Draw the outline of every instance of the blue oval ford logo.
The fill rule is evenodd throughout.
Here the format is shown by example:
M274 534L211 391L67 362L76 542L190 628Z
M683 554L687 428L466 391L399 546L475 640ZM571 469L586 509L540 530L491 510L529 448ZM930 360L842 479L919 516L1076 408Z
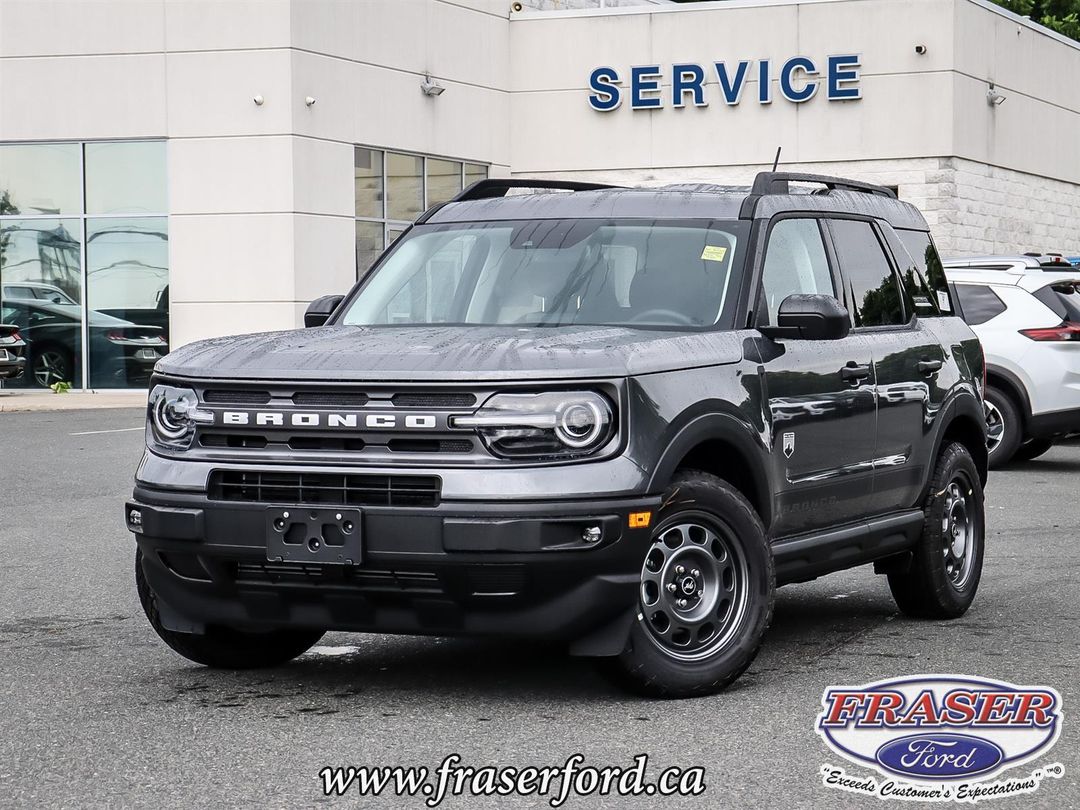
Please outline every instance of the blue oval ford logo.
M886 743L876 750L875 759L882 767L899 775L924 779L940 779L944 780L963 778L991 771L1001 763L1005 755L1003 750L993 742L968 735L945 733L927 733L903 737Z

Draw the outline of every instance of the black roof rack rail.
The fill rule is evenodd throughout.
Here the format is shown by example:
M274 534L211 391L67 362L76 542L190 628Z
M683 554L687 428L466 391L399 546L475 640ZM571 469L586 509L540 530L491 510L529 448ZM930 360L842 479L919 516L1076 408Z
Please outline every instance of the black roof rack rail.
M552 189L574 191L587 191L622 188L626 187L592 182L519 178L490 178L477 181L468 186L449 201L457 202L502 197L512 188Z
M896 193L891 189L883 186L831 176L802 173L776 172L761 172L756 175L751 191L752 195L789 194L789 181L822 184L829 190L857 191L896 199Z

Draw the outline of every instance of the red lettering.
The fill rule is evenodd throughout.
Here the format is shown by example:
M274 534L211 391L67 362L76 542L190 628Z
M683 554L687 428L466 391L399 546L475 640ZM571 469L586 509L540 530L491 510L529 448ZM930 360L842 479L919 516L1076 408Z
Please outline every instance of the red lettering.
M947 694L943 702L946 716L946 722L956 725L967 725L973 722L976 716L975 706L980 693L958 690Z
M1052 722L1049 712L1055 704L1054 696L1046 691L1020 694L1015 718L1017 722L1026 724L1031 723L1037 726L1049 726Z
M936 704L933 693L929 691L922 691L905 714L901 721L902 725L938 725L940 721Z
M828 698L831 704L827 715L821 724L825 726L845 726L865 699L864 693L850 693L842 692L836 693L830 692Z
M983 693L977 721L978 725L1008 725L1012 719L1011 705L1015 697L1015 693L1000 692L996 693Z
M898 723L898 716L897 711L904 703L903 697L900 693L892 692L879 692L869 695L867 708L863 719L859 725L869 726L894 725Z

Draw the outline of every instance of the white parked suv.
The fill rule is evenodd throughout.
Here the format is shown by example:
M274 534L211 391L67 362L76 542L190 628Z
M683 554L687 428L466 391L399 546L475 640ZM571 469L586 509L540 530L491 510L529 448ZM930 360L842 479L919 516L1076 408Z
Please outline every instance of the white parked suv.
M997 468L1013 460L1030 460L1046 452L1058 438L1080 431L1080 270L1054 254L1042 256L1030 254L1017 256L987 256L951 259L944 262L946 275L960 314L979 336L986 356L989 465Z

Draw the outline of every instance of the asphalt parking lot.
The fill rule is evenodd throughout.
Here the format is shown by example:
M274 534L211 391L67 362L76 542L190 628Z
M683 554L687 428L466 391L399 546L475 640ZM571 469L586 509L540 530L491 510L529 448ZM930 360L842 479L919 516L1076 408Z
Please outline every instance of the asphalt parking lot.
M133 587L133 543L120 514L142 446L139 410L0 414L0 550L0 805L16 807L288 807L306 806L423 807L421 798L323 798L317 774L323 765L435 765L451 752L468 764L554 765L579 752L595 765L628 765L635 753L649 753L650 767L704 765L708 790L696 799L665 799L662 807L877 807L878 800L837 793L820 785L819 767L832 758L812 730L824 687L916 673L959 673L1056 687L1064 697L1065 733L1046 761L1062 762L1067 772L1029 797L994 800L992 808L1080 806L1080 681L1080 554L1079 443L1058 447L1041 459L993 474L988 489L988 545L981 591L968 616L951 623L911 621L898 615L884 581L865 568L782 589L766 647L749 672L727 693L711 698L674 702L643 701L616 692L583 660L565 658L558 649L492 642L330 634L318 648L289 666L263 672L215 672L189 664L159 642L142 615ZM547 806L545 799L447 799L447 807ZM566 806L661 806L613 797L570 800Z

